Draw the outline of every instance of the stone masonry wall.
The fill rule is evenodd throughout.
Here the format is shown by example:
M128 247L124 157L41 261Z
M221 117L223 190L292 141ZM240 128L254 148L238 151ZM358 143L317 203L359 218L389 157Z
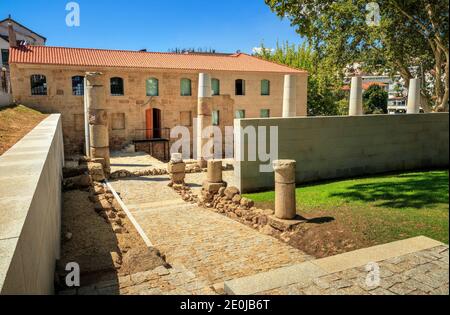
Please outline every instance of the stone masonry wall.
M71 76L82 75L87 71L99 71L103 73L103 82L105 89L106 101L105 108L109 112L111 149L115 150L120 149L131 142L135 137L135 129L146 129L145 113L147 109L154 108L162 109L162 128L171 128L181 124L181 111L189 111L194 119L197 113L198 72L191 71L155 70L108 68L81 68L57 66L12 64L11 69L11 76L14 99L18 102L46 113L62 113L65 147L67 153L82 152L84 140L83 106L83 96L72 96ZM281 117L282 113L283 86L284 78L283 74L259 73L208 72L212 78L220 79L220 90L221 96L214 96L214 110L220 110L220 122L222 129L226 126L233 126L234 112L241 109L246 110L246 117L259 118L261 109L269 109L272 117ZM47 75L48 96L31 96L30 77L33 73ZM306 115L307 83L307 76L299 73L298 84L297 115ZM111 77L120 77L124 79L124 96L111 96L109 81ZM145 80L153 76L159 80L159 96L150 98L146 96L146 87ZM180 78L192 79L192 96L180 96ZM235 79L246 79L246 96L234 96ZM264 78L271 81L271 96L261 96L261 82ZM192 135L192 122L189 127Z

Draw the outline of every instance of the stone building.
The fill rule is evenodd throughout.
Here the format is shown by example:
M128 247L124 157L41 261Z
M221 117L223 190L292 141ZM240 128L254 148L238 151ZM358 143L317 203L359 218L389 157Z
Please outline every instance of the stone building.
M296 77L296 112L298 116L306 115L307 93L307 72L270 62L245 54L213 54L191 53L184 54L52 47L46 46L24 46L11 49L10 56L11 77L14 97L15 101L47 113L62 113L66 153L82 152L84 145L84 89L83 78L86 72L100 72L103 89L104 109L108 111L110 145L111 149L118 150L135 141L169 137L169 129L179 125L188 127L193 135L193 119L197 116L199 73L207 73L211 79L212 98L211 123L221 127L232 126L235 118L282 117L284 76L288 74Z
M29 45L45 45L46 38L36 33L25 26L14 20L10 17L0 21L0 106L11 104L11 89L9 75L9 48L14 46L26 44Z

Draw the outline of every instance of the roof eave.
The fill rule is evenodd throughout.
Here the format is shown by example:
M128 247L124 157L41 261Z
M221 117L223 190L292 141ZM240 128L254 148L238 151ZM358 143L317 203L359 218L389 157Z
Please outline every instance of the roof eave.
M294 69L290 71L264 71L242 70L237 70L215 69L203 69L183 68L157 67L133 67L129 66L93 65L77 65L65 64L45 63L19 62L11 60L10 64L25 65L35 65L60 67L87 68L106 68L125 69L158 70L171 70L175 71L179 70L183 71L204 72L214 71L219 72L249 73L257 73L280 74L304 74L308 75L308 72Z
M22 24L11 18L7 18L0 21L0 24L7 21L12 21L21 27L22 27L35 35L36 35L42 39L43 39L45 43L47 40L47 38L39 34L27 27Z

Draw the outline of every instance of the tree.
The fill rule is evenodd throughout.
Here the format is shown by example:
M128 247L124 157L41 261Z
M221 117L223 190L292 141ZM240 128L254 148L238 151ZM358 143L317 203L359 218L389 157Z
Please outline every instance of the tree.
M377 85L372 85L363 93L364 109L366 114L387 114L388 97L388 93L381 87Z
M376 0L380 10L381 23L374 25L366 22L373 12L377 15L376 8L371 11L367 11L368 0L266 0L265 1L277 15L288 18L301 36L305 37L317 53L320 60L333 63L335 71L342 71L346 66L355 62L362 63L366 71L383 73L387 72L400 74L407 84L416 75L427 79L427 83L422 91L427 111L448 111L449 89L449 44L448 40L449 32L449 0Z
M342 84L342 78L333 75L333 72L328 71L327 64L318 62L317 54L310 46L305 43L301 45L290 44L286 42L281 45L278 42L275 49L268 49L263 44L254 52L258 57L292 67L305 70L309 72L308 83L308 116L322 116L339 115L337 104L338 99L343 97L342 93L340 89Z

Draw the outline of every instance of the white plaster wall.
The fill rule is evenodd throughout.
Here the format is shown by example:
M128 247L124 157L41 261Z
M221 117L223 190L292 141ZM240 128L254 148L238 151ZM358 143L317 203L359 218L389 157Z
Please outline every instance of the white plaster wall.
M44 45L45 43L44 39L35 34L34 33L19 25L13 21L13 27L16 33L16 36L17 40L26 40L29 44L34 45ZM0 34L6 36L10 35L9 34L8 29L8 20L4 21L0 25Z
M54 274L56 261L59 257L60 249L61 208L62 204L61 193L62 169L64 161L61 119L59 113L48 117L8 151L0 157L0 208L2 212L0 219L0 291L1 295L20 294L54 294Z

